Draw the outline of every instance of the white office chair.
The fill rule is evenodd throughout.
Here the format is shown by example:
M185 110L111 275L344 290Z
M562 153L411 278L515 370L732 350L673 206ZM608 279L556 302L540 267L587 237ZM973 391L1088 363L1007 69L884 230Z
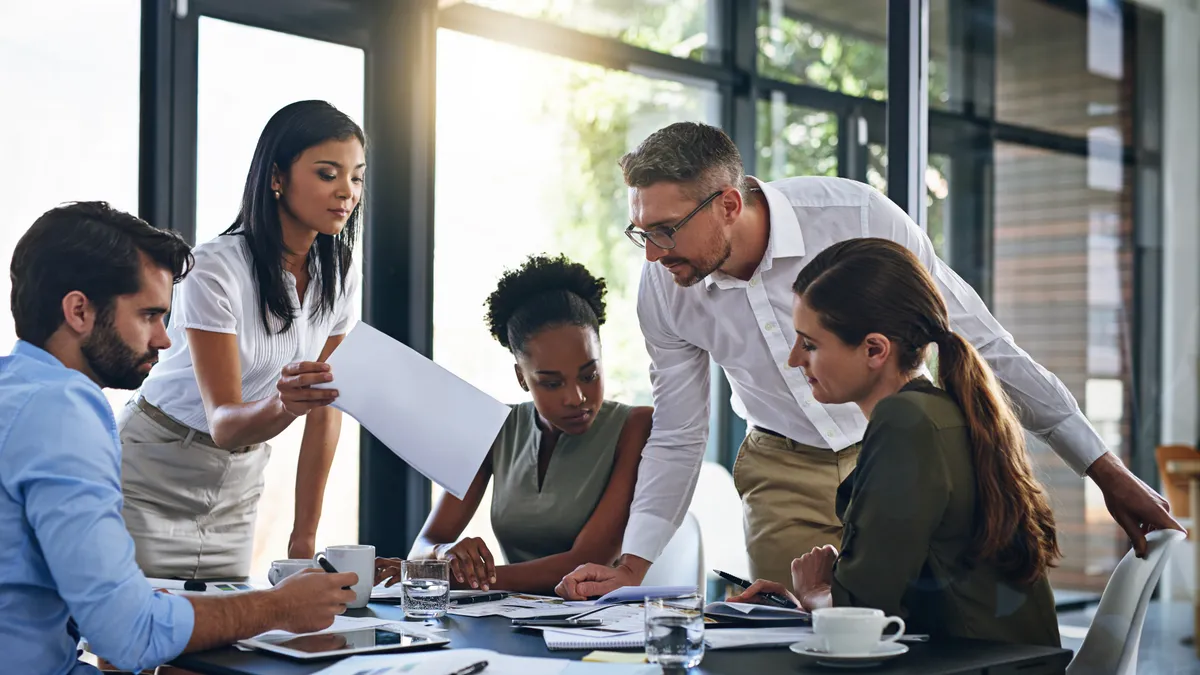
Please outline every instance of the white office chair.
M1066 670L1067 675L1132 675L1136 672L1139 643L1149 601L1174 545L1187 536L1178 530L1159 530L1147 534L1148 551L1145 559L1137 559L1132 550L1126 553L1108 581L1083 643Z
M699 592L703 593L705 586L705 574L703 544L699 525L695 516L690 512L685 515L685 519L658 559L653 563L642 582L645 586L696 586Z
M689 510L696 516L702 534L705 570L718 569L742 578L750 578L749 560L745 545L744 517L742 503L730 472L723 466L714 462L705 461L702 466Z

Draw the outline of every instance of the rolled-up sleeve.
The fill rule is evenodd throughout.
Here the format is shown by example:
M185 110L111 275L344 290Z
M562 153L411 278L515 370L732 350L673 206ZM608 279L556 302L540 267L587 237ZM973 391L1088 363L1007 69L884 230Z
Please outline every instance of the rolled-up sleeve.
M643 450L634 497L624 537L622 552L653 561L659 556L683 520L690 503L702 463L708 436L710 362L707 352L673 335L655 273L648 264L643 270L638 297L638 316L651 362L650 373L654 405L652 432Z
M9 494L19 495L54 582L92 651L123 670L138 671L165 663L182 652L192 635L195 614L189 600L153 590L134 560L134 545L121 516L122 496L119 483L119 453L111 410L99 388L84 382L50 385L32 397L10 431L0 463L0 479Z
M871 194L868 210L868 236L890 239L910 249L931 272L947 303L952 329L970 342L990 365L1012 401L1024 428L1046 441L1060 458L1081 475L1107 451L1103 441L1081 411L1076 400L1060 379L1039 364L1020 348L992 314L974 289L937 256L927 235L894 203L876 191Z
M917 579L927 558L932 535L942 518L949 499L950 484L946 467L937 443L936 428L917 404L904 400L902 396L885 399L876 408L862 446L859 463L853 474L854 489L844 517L841 553L835 564L832 591L834 606L865 606L902 616L902 599L910 584Z

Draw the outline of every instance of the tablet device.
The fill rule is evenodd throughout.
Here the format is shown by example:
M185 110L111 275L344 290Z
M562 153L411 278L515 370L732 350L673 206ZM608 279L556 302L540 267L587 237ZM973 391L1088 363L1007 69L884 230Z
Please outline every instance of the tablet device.
M384 652L419 650L435 648L449 644L449 639L421 634L412 634L396 628L386 627L375 627L348 631L301 635L286 635L264 636L238 641L240 645L300 660L309 660Z

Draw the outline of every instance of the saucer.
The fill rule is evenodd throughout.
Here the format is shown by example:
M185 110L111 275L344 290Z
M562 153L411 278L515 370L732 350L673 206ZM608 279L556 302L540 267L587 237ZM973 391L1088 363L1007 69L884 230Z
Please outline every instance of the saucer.
M869 653L855 654L831 654L825 651L823 641L813 636L792 644L789 648L792 652L815 659L818 664L838 668L862 668L874 666L908 652L908 646L898 642L880 642Z

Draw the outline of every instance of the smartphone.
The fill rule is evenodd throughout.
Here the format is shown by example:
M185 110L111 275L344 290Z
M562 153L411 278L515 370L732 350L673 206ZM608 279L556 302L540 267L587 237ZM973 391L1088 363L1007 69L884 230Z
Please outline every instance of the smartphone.
M574 621L564 618L557 619L549 618L543 619L512 619L512 626L517 627L557 627L576 628L597 627L603 625L602 620L583 619Z

